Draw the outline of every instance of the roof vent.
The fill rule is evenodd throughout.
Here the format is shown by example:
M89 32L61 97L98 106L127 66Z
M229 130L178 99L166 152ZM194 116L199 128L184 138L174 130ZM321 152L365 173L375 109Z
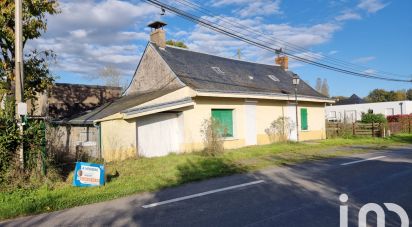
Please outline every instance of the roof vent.
M217 74L224 75L225 73L218 67L211 67Z
M267 75L269 78L275 82L279 82L280 81L276 76L272 75Z

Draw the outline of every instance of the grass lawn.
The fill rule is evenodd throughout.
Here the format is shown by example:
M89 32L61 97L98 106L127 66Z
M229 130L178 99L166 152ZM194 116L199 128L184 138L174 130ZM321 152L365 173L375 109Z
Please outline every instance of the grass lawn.
M369 149L349 149L344 147L355 145L368 145L376 149L380 149L390 145L401 145L412 144L412 135L398 135L387 139L372 138L333 139L311 143L282 143L260 146L247 147L239 149L229 150L216 157L208 157L197 154L170 155L165 157L153 158L143 158L105 164L108 181L104 187L88 188L77 188L71 186L71 177L65 182L56 183L52 186L45 186L34 189L17 189L12 191L0 192L0 220L20 216L58 210L98 202L109 200L137 193L158 190L163 188L170 187L193 181L238 173L250 172L265 168L287 164L292 164L310 160L315 160L372 151Z

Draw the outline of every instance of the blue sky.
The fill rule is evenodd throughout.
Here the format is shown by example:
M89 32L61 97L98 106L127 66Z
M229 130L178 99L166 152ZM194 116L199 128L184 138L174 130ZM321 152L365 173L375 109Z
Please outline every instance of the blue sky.
M379 71L389 72L412 79L412 0L302 0L298 1L276 0L256 0L252 2L248 0L193 0L222 17L253 28L272 37L303 47L307 51L298 54L309 54L322 62L326 59L335 58L364 67L365 72L373 73ZM117 68L124 77L123 83L128 83L132 76L147 42L149 30L145 26L151 21L160 19L170 24L166 27L168 39L182 40L193 50L201 51L228 57L234 57L237 50L241 49L243 59L270 64L274 63L274 54L213 32L167 12L165 16L160 16L160 10L138 0L126 1L108 0L102 1L60 1L61 14L48 17L49 25L48 31L40 38L29 43L26 48L53 49L58 56L57 63L52 66L54 74L59 77L58 82L94 84L103 84L95 77L101 69L110 65ZM326 78L330 87L331 95L350 95L354 93L365 97L373 88L396 89L405 89L412 88L411 83L391 82L359 78L334 72L292 61L290 68L313 86L317 77ZM184 7L175 1L164 0L180 8ZM223 23L215 18L206 18L217 23Z

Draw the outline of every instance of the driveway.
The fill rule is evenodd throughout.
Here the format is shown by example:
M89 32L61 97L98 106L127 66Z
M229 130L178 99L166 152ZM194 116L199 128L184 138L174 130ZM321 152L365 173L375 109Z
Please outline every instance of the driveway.
M368 203L377 203L383 207L383 203L395 203L404 208L412 219L412 148L394 148L361 155L305 163L293 166L274 168L250 174L242 174L202 181L164 190L154 193L145 193L106 202L89 205L41 215L21 218L0 223L1 226L306 226L339 226L339 210L341 205L349 205L349 226L357 226L359 208ZM400 219L396 214L386 210L386 226L400 226ZM349 198L348 202L344 204L339 201L339 196L345 192ZM368 223L376 225L376 215L368 215Z

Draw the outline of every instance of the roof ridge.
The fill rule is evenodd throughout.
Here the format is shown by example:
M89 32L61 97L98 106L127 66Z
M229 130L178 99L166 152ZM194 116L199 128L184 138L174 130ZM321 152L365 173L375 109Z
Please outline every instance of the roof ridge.
M263 65L277 67L281 67L278 65L272 64L274 65L263 63L257 62L245 60L238 59L230 57L225 57L214 54L204 52L193 50L187 48L183 48L170 45L167 44L166 46L170 48L178 49L191 52L195 52L196 53L208 55L225 59L237 61L249 63L258 64Z

